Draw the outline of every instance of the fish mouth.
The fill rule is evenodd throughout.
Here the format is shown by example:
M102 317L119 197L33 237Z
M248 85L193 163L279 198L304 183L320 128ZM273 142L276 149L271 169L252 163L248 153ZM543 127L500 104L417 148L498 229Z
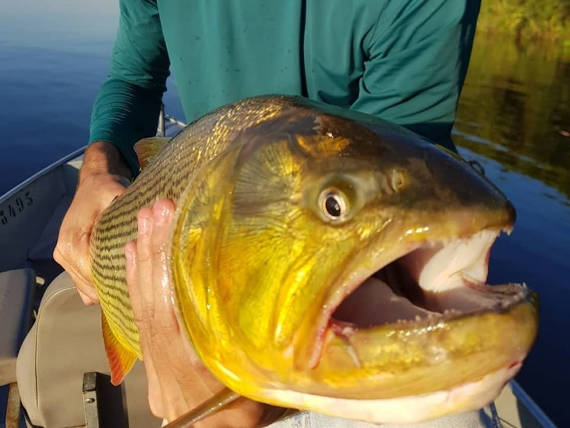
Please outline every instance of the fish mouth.
M507 311L514 306L528 299L529 292L525 284L487 285L487 279L490 250L501 231L487 229L467 237L450 240L430 241L410 246L388 262L381 262L370 269L362 269L347 282L336 288L327 302L322 316L323 328L319 329L317 340L309 364L314 367L319 364L326 335L330 332L341 338L346 339L358 332L375 329L389 325L412 329L424 325L435 325L464 317L475 316L491 312L498 313Z
M490 285L486 284L490 249L498 235L499 231L485 230L465 239L459 239L449 242L428 242L421 245L383 266L363 281L344 298L331 314L330 323L333 327L348 326L359 329L375 327L384 324L398 322L418 323L425 319L449 319L485 311L502 311L525 299L528 289L522 284Z

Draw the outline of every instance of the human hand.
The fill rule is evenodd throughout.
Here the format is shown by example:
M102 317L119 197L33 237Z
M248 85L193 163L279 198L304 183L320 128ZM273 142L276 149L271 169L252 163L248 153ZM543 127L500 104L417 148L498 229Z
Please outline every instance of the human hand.
M85 153L83 165L80 172L79 184L72 202L63 220L54 252L54 258L70 275L84 304L88 305L98 303L98 297L91 280L89 256L89 246L91 233L97 218L101 212L111 204L114 199L123 193L126 187L130 173L122 161L119 153L116 148L109 143L98 142L89 146Z
M131 304L138 329L148 382L149 400L151 411L157 416L172 421L188 412L224 388L222 384L203 365L177 321L174 310L173 293L168 264L168 251L167 244L172 225L175 206L170 200L159 200L150 208L142 208L138 214L138 241L128 243L125 248L126 262L126 276ZM195 424L200 427L221 426L237 426L241 427L254 426L274 418L273 415L279 415L283 410L243 398L239 399L219 412Z

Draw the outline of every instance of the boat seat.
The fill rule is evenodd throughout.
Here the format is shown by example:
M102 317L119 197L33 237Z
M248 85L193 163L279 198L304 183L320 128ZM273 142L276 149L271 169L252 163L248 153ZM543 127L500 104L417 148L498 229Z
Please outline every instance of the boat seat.
M37 426L53 428L85 426L85 420L82 387L84 373L94 371L109 374L109 369L103 345L99 305L84 306L68 274L64 272L53 280L43 296L35 324L24 340L17 359L17 380L22 403L27 412L30 422ZM143 365L139 361L124 382L125 402L131 427L159 427L162 421L151 414L147 399L147 383Z
M0 273L0 311L2 322L2 326L0 329L0 385L5 385L11 383L16 382L16 360L19 348L29 325L30 319L31 304L35 285L35 275L32 269L25 268L21 269L12 270Z

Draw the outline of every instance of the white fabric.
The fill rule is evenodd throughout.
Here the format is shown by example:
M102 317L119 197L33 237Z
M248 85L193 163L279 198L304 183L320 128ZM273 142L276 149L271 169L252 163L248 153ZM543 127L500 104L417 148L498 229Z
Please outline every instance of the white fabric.
M422 423L409 425L399 425L387 424L377 425L364 422L354 421L339 418L335 418L313 412L300 412L270 425L271 428L376 428L380 427L385 428L493 428L497 426L489 415L491 414L490 409L470 412L449 416Z

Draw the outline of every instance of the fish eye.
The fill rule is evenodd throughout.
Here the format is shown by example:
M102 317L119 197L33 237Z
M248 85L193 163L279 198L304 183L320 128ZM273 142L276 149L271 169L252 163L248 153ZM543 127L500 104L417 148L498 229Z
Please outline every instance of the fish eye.
M339 221L345 219L348 212L349 206L347 197L343 192L335 188L330 188L321 192L319 199L319 205L324 217L331 221Z

